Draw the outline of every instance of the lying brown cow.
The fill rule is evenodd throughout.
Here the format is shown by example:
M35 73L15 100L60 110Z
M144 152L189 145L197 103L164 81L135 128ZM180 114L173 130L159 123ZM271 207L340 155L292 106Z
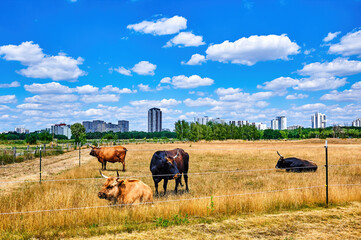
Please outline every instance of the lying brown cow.
M118 173L118 177L108 177L104 175L100 172L103 177L107 179L98 195L99 198L108 200L115 204L120 204L131 205L131 204L144 202L149 203L153 203L153 194L151 188L147 185L141 181L136 179L120 179Z
M92 147L91 145L92 151L91 149L90 155L97 157L99 162L102 164L102 170L106 170L106 163L109 162L115 163L116 162L121 162L123 165L123 171L125 171L125 160L127 149L121 146L107 147L100 147L102 148L96 147Z

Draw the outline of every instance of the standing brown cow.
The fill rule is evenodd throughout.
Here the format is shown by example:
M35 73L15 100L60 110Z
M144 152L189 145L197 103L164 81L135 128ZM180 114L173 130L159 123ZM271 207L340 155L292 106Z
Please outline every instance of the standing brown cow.
M99 162L102 164L102 170L106 170L106 161L114 163L117 162L121 162L123 165L123 171L125 171L125 160L127 149L121 146L115 146L113 147L91 147L92 149L90 153L90 155L97 157Z
M153 194L151 188L147 185L141 181L136 179L120 179L118 173L118 177L108 177L104 175L100 172L103 177L107 179L98 195L99 198L104 199L110 201L114 204L121 204L128 205L140 203L142 202L151 203L153 202Z

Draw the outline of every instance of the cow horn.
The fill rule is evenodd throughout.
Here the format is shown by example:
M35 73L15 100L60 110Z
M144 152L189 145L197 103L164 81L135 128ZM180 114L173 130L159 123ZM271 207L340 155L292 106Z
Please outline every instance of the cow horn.
M118 179L119 178L119 174L118 170L116 170L117 174Z
M285 158L280 154L277 150L277 154L282 158Z
M100 173L103 178L110 178L102 174L101 170L99 170Z
M173 157L173 159L177 158L179 154L179 150L177 148L177 152L176 156Z

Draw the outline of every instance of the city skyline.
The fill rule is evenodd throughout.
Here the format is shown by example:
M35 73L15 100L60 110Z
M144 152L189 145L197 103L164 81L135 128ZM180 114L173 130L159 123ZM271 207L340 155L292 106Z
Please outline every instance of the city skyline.
M174 129L174 122L181 120L191 121L197 116L212 116L226 121L243 120L259 123L267 123L276 116L286 116L288 125L300 125L311 128L310 115L320 111L327 115L327 125L343 125L361 117L361 44L361 20L359 16L361 2L357 0L317 2L293 1L207 1L206 5L187 0L179 2L159 1L155 4L150 1L107 1L60 0L53 2L37 0L35 5L32 1L22 1L20 7L18 1L1 1L0 6L3 11L0 16L2 37L0 43L0 132L24 126L31 131L48 128L55 123L65 122L71 124L88 119L102 119L106 122L114 122L120 119L127 119L132 123L129 130L147 131L147 110L155 106L163 112L163 128Z

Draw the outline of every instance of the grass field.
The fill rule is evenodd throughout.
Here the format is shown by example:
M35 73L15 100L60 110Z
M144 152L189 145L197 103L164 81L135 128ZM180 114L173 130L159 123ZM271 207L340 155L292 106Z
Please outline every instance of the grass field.
M25 239L32 237L47 238L86 237L123 232L140 231L177 225L187 225L195 223L203 223L252 214L268 214L286 210L310 209L323 207L325 200L325 170L323 166L325 161L324 140L306 140L304 141L264 141L252 142L234 141L164 144L132 144L126 145L128 152L126 160L127 172L121 174L125 177L135 176L154 188L149 169L149 164L152 154L157 150L172 149L178 147L185 149L190 155L189 193L183 193L176 195L170 193L164 197L155 198L155 202L173 200L180 201L157 203L151 206L103 208L8 215L0 215L0 237L4 239L13 238ZM64 181L37 183L21 183L16 191L0 194L0 212L30 211L34 210L75 208L91 206L106 206L107 202L98 198L97 194L105 179L85 179L76 181ZM329 165L353 165L351 166L329 166L330 203L334 205L361 200L360 186L334 186L338 184L361 184L361 140L329 140ZM277 150L286 157L291 156L312 160L320 167L316 173L288 173L274 169L278 159ZM87 164L60 173L52 178L61 179L99 177L98 169L102 166L95 159ZM115 169L121 169L121 163L107 165L110 170L103 172L107 175L115 175ZM168 183L168 190L174 189L174 182ZM305 188L278 192L274 190L288 189ZM251 170L242 172L226 172L235 170ZM195 174L208 172L213 174ZM212 200L205 197L213 196ZM237 196L230 195L242 194Z

